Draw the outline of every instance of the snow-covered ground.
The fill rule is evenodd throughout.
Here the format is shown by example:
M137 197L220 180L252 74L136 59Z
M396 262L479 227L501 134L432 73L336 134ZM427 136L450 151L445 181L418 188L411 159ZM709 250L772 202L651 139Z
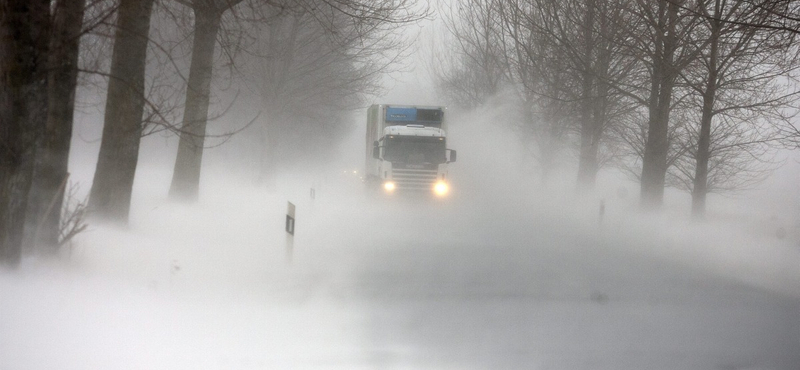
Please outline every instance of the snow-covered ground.
M195 207L165 203L163 190L140 184L129 229L95 225L79 237L61 260L27 258L18 271L0 273L0 369L210 369L371 368L694 369L800 369L800 249L795 242L714 223L698 226L664 216L653 216L617 211L612 201L601 224L594 201L569 202L563 197L518 196L512 193L486 197L478 185L454 192L451 202L433 203L417 200L377 200L363 195L355 177L341 173L318 185L316 199L310 199L308 186L279 183L270 190L218 178L204 182L203 200ZM283 225L287 200L297 203L297 232L289 259ZM164 174L143 171L142 176L160 184Z
M710 201L711 219L698 224L688 221L688 197L668 191L666 212L657 215L638 212L636 185L604 174L595 193L577 198L569 185L538 187L524 164L530 159L508 148L512 142L489 127L465 126L452 135L451 144L460 154L451 176L454 187L450 201L388 200L366 196L350 166L313 176L285 176L269 186L257 186L218 169L204 174L200 202L194 206L165 202L172 160L152 148L161 144L150 140L137 176L130 227L123 229L93 223L60 258L26 258L18 271L0 271L0 370L79 369L560 369L800 370L800 245L797 191L790 172L761 197ZM91 153L74 155L72 173L88 191L93 161ZM297 204L297 225L291 254L283 228L287 200ZM352 156L359 164L361 137L356 137ZM605 216L599 220L599 201L604 200ZM786 237L775 237L779 227L786 229ZM308 196L312 185L317 198Z

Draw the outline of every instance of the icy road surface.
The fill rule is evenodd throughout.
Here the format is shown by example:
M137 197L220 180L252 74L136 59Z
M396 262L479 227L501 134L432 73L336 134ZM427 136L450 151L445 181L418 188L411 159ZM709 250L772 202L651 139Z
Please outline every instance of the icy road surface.
M557 199L484 199L456 193L452 202L440 205L417 201L374 202L363 196L320 189L312 202L305 187L287 195L254 190L221 196L223 186L207 189L200 206L158 205L164 199L139 199L129 230L93 226L62 261L27 259L17 273L0 272L0 370L53 369L373 369L708 370L800 370L800 252L796 246L731 228L709 226L707 231L640 216L616 214L612 203L601 225L594 207L562 206ZM287 197L297 202L297 230L291 264L287 263L283 225Z

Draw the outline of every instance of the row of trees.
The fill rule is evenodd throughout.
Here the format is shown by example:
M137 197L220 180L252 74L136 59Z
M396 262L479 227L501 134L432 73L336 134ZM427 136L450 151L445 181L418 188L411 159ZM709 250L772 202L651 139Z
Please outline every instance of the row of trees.
M546 177L561 147L574 148L578 161L577 188L590 189L602 165L613 164L631 172L641 183L641 206L652 209L661 207L665 186L676 186L691 192L693 214L702 217L708 192L737 189L756 182L769 172L772 148L791 143L798 135L790 119L795 115L797 52L794 42L800 26L796 1L760 0L469 0L457 3L449 12L448 27L457 47L446 67L435 70L439 89L455 103L470 108L485 104L492 97L509 90L523 113L521 126L536 145L537 159Z
M28 214L45 224L42 230L45 238L58 238L59 227L50 228L54 214L59 214L67 172L66 166L72 128L72 112L74 108L74 94L77 75L78 42L83 26L84 1L57 0L51 9L51 0L7 0L0 3L0 263L15 263L20 259L23 234ZM29 194L32 187L36 194Z
M88 210L98 219L127 223L141 137L158 131L179 135L179 147L169 194L171 198L190 202L198 198L203 151L207 146L207 124L214 119L214 78L231 87L238 81L250 81L266 107L262 118L241 123L233 132L257 125L275 146L292 131L277 117L288 116L321 126L329 121L313 119L325 114L342 116L342 112L361 104L364 91L375 90L380 73L391 66L405 43L396 30L404 24L427 16L427 11L410 0L56 0L0 0L0 264L18 265L25 243L43 251L55 251L64 240L61 206L65 194L77 81L96 81L99 75L107 82L98 84L106 97L103 131L98 161L88 201ZM298 100L318 108L301 110ZM79 80L79 70L90 77Z

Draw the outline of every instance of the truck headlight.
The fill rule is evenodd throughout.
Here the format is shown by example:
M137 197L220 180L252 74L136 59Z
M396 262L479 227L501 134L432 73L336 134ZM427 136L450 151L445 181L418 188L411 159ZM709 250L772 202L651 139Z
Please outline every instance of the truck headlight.
M394 182L388 181L383 184L384 189L388 192L391 192L395 190L396 186Z
M446 183L442 181L436 183L433 189L435 194L439 196L443 196L447 194L449 190L447 183Z

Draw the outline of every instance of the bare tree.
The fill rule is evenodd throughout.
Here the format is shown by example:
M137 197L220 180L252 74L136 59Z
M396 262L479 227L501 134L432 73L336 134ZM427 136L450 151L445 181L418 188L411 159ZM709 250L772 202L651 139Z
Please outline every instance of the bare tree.
M680 183L691 183L693 216L700 217L704 214L707 193L717 190L736 190L763 179L769 172L769 147L778 143L781 128L789 125L789 117L785 112L795 99L793 94L779 82L790 76L796 65L789 52L792 40L785 32L744 26L727 20L746 21L750 23L761 23L779 9L770 9L746 3L723 0L698 1L692 9L703 17L703 25L699 29L707 40L705 49L699 56L695 67L687 68L681 76L694 94L694 108L700 111L699 124L690 131L689 137L695 142L687 152L694 160L689 167L684 159L676 163L676 177L681 179Z
M694 11L697 16L704 18L708 21L737 26L743 29L753 29L775 33L794 39L800 34L800 7L797 2L788 0L740 0L741 7L751 9L754 13L762 15L756 17L730 18L687 7L690 11ZM791 148L800 148L800 128L794 123L781 130L782 143ZM796 47L792 52L797 53Z
M501 15L501 4L499 0L469 0L452 4L448 12L444 12L444 22L455 47L443 52L434 52L432 62L429 67L435 76L437 89L454 105L469 108L477 107L499 92L503 84L510 81L505 48L506 44Z
M16 266L20 260L27 202L32 181L35 162L35 146L37 137L45 127L47 116L47 52L49 44L50 14L50 2L42 0L2 0L0 4L0 264Z
M254 53L243 62L253 90L258 94L263 113L254 127L247 130L255 135L237 139L257 148L256 153L248 154L249 158L258 158L260 180L269 179L281 165L312 158L315 163L321 163L320 159L329 157L339 143L339 139L352 128L351 115L352 111L363 106L364 98L379 93L381 76L392 69L407 47L402 35L387 34L377 29L372 33L354 29L346 16L338 14L336 19L321 24L309 11L298 9L282 16L260 27L256 44L252 49Z
M37 42L47 43L28 50L44 54L35 65L18 66L16 73L23 75L30 73L45 77L46 82L40 86L46 86L46 96L39 96L32 102L33 96L27 96L29 106L36 107L36 115L42 114L46 117L43 126L27 125L34 133L34 143L26 144L34 156L33 173L24 214L25 220L23 242L31 249L41 247L44 251L52 252L60 245L59 234L61 223L60 210L64 195L64 188L68 177L67 168L72 132L72 120L75 102L75 94L78 71L79 39L105 21L111 12L102 10L109 7L104 5L105 0L93 0L87 8L93 9L88 17L84 17L85 1L58 1L52 2L51 7L44 9L34 7L38 16L25 22L35 21ZM22 8L11 9L18 12ZM40 19L45 16L50 19Z
M122 0L119 7L106 104L102 140L88 206L91 212L100 217L113 221L126 223L129 215L131 194L138 157L139 145L142 133L142 118L145 104L144 91L146 56L151 13L153 0Z
M474 0L458 3L447 22L456 44L455 52L462 56L449 62L450 69L436 69L441 89L473 106L485 100L487 96L496 93L500 81L506 81L517 87L527 121L521 127L535 143L535 154L545 174L554 161L556 151L575 133L579 144L578 183L581 188L591 188L601 165L607 161L611 148L604 149L605 133L611 125L630 109L629 99L611 87L613 81L626 78L636 60L623 53L620 39L626 35L620 28L627 23L623 17L622 2L610 0L572 1L537 0L496 1L491 0Z
M708 178L708 161L715 161L714 176L727 177L730 188L750 181L736 181L727 172L749 173L759 179L769 160L759 165L752 160L770 144L800 131L789 124L786 108L794 93L774 83L795 67L787 59L791 37L785 36L797 8L779 1L594 0L580 1L522 0L498 2L475 0L457 4L458 21L449 20L461 52L471 51L447 78L469 88L447 85L452 92L480 90L473 75L481 75L481 62L492 59L483 55L505 54L513 83L519 87L520 99L528 110L526 127L536 142L538 160L544 165L567 133L576 132L579 139L578 187L590 187L601 164L609 160L625 164L641 182L641 201L644 208L658 208L661 204L665 185L685 182L688 156L694 159L691 178L695 208L701 207L711 181L719 189L729 187ZM482 46L486 43L492 11L497 7L504 28L491 49ZM695 119L701 122L697 129L688 123ZM719 121L714 132L710 129L714 120Z
M650 89L647 104L649 115L648 120L647 139L645 144L641 176L641 201L644 208L658 208L662 205L668 163L670 114L673 102L673 91L679 71L687 59L680 56L681 47L686 45L687 30L691 30L691 27L678 27L682 17L677 4L663 0L659 0L655 6L648 2L638 1L637 13L643 16L650 37L641 39L639 45L646 51L645 58L648 64L650 75Z
M170 192L170 197L192 201L197 199L198 194L208 108L208 100L214 48L214 36L219 27L219 21L221 14L235 5L241 0L224 1L196 0L185 2L193 7L196 19L195 32L195 45L193 49L193 66L190 70L189 84L184 121ZM290 8L306 10L320 24L332 31L338 17L345 16L351 23L351 29L356 31L360 35L373 34L387 25L394 27L420 19L411 8L413 0L390 0L372 1L350 0L307 0L290 4ZM266 6L277 4L267 1ZM193 72L197 71L193 80ZM195 59L198 64L194 67Z
M564 145L565 139L577 121L574 112L574 93L577 80L569 66L569 57L554 39L541 31L545 25L552 25L556 20L557 14L543 9L543 2L536 0L516 0L501 3L502 18L508 44L507 62L520 99L523 121L521 128L524 134L532 143L533 154L540 166L542 180L546 181L555 165L558 153Z
M190 7L193 11L195 20L191 63L187 85L186 97L178 151L169 194L172 199L196 200L198 195L202 157L206 132L215 43L223 14L243 0L188 0L179 2Z
M632 0L618 3L622 10L622 18L626 23L617 25L623 33L618 39L623 53L636 59L636 63L629 68L626 77L610 80L610 88L630 99L646 111L646 123L633 121L634 127L619 130L622 140L634 145L640 142L642 147L632 152L641 154L640 191L641 204L644 209L656 209L662 205L667 170L675 157L671 139L677 131L680 121L671 119L671 113L685 93L677 91L680 72L695 60L700 50L704 48L703 40L694 40L699 19L680 5L683 1L660 0L654 1ZM640 139L635 137L638 133L644 136Z
M79 42L82 32L85 0L60 0L55 3L52 30L48 55L48 104L46 125L37 145L36 164L28 208L29 227L33 232L32 242L35 246L40 244L53 251L59 244L60 207L64 198L64 185L68 176L68 160L72 133L75 93L78 71Z
M576 130L578 137L578 170L577 181L579 189L591 188L594 184L598 170L605 160L600 152L606 141L606 131L624 114L630 110L628 98L611 88L613 82L629 78L629 73L636 61L625 53L621 45L621 39L625 34L620 25L626 24L620 2L611 0L569 1L559 1L541 0L539 7L546 15L541 18L550 21L540 23L538 31L561 53L566 56L562 60L564 67L574 76L575 82L569 85L572 91L567 95L574 105L574 118L579 124Z

